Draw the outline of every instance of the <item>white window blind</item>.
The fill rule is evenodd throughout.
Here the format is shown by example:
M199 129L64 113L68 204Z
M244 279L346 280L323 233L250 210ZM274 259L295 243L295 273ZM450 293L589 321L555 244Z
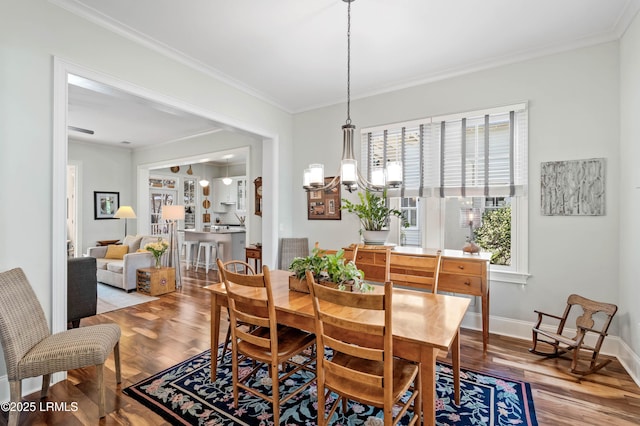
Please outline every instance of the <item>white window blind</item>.
M431 137L429 123L413 123L397 125L372 129L363 129L362 134L363 153L361 162L366 171L366 176L371 180L371 171L378 167L383 168L388 161L402 161L403 167L403 186L397 190L389 190L388 196L421 196L424 185L424 158L425 152L424 147L425 141Z
M403 186L398 190L389 190L389 196L512 196L525 194L527 182L527 135L528 115L525 103L486 110L432 118L362 130L363 156L361 164L366 168L369 179L372 168L383 167L387 161L399 160L403 162Z

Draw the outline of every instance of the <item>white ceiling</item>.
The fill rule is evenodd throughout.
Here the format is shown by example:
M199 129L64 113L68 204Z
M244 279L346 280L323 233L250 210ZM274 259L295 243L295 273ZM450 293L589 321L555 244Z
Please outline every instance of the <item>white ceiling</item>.
M346 101L347 3L342 0L182 0L49 0L62 7L219 78L292 113ZM640 7L640 0L357 0L352 3L351 54L351 95L353 99L551 53L618 39ZM177 139L184 133L209 131L215 124L193 117L186 117L170 113L171 120L160 114L165 124L175 130L171 137ZM109 109L109 105L91 105L91 96L82 88L75 88L70 97L79 111L70 111L71 118L78 118L77 127L83 127L82 107ZM158 133L141 136L151 139L169 135L166 128L156 127ZM125 112L127 99L120 97L112 107Z

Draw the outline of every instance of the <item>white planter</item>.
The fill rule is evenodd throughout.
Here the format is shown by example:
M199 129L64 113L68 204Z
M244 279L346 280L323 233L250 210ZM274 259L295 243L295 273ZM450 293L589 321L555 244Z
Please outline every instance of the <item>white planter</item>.
M385 245L385 244L391 230L371 231L363 231L363 236L365 245Z

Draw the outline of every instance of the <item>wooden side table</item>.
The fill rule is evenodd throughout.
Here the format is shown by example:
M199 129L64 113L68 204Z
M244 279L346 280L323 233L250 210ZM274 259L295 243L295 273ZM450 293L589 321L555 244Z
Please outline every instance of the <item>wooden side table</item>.
M137 292L143 293L152 296L156 296L175 291L176 287L175 274L175 269L171 267L165 267L157 268L154 267L150 268L145 268L137 269L137 282L136 288Z
M253 259L255 267L257 273L260 273L262 262L262 252L261 248L254 245L250 245L245 248L245 261L249 264L249 259Z
M97 243L98 246L105 246L117 244L120 240L118 239L114 239L116 240L98 240Z

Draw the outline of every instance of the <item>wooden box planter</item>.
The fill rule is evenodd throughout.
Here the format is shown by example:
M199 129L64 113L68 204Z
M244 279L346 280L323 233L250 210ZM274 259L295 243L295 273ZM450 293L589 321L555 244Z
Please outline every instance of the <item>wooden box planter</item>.
M289 275L289 290L294 291L301 292L309 294L310 293L306 278L299 279L294 275ZM325 281L320 281L319 284L336 289L340 286L337 283ZM348 284L345 284L345 291L352 292L352 285Z
M289 278L289 290L294 291L306 293L310 293L306 279L306 278L299 279L294 275L290 275Z

